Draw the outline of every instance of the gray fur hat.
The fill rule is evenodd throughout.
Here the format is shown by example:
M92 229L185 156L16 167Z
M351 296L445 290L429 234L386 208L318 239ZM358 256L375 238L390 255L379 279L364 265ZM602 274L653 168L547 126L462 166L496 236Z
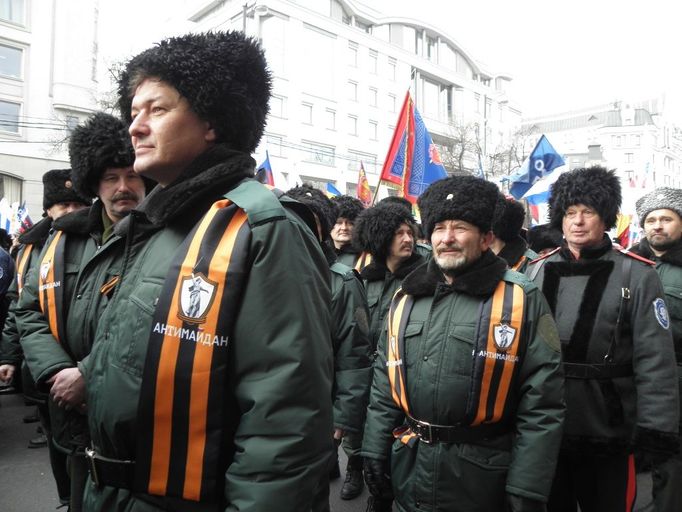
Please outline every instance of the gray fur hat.
M133 165L135 157L129 133L124 123L119 119L103 112L98 112L93 115L82 125L77 126L72 132L69 143L69 153L72 169L72 175L74 187L81 195L96 196L99 182L104 171L109 168L125 168Z
M215 130L217 142L225 144L232 149L251 154L256 148L264 131L271 90L271 77L260 43L239 31L217 31L169 38L133 57L125 66L118 78L119 107L124 120L131 123L131 106L136 87L146 78L156 78L174 87L188 102L195 113Z
M445 220L461 220L477 226L483 234L491 231L495 209L500 192L495 184L473 176L453 176L435 182L427 188L417 201L426 237L430 239L436 223Z
M640 198L636 202L636 211L639 218L640 225L643 226L646 218L649 213L655 210L662 209L668 209L676 212L682 219L682 190L668 187L662 187L656 189Z
M588 168L580 168L562 174L552 186L549 200L550 222L551 226L562 231L563 218L567 209L578 204L583 204L595 209L604 223L607 230L615 226L622 199L620 179L616 175L614 170L609 170L600 166L595 166Z

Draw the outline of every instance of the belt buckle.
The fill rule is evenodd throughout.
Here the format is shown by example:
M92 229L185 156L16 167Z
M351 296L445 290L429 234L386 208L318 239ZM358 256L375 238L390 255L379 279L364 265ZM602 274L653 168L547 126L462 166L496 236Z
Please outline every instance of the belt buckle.
M90 476L97 488L101 487L96 465L95 457L96 455L95 451L89 448L85 448L85 455L88 462L88 467L90 471Z
M418 427L418 434L421 440L427 444L431 444L433 441L433 433L431 424L420 420L416 420Z

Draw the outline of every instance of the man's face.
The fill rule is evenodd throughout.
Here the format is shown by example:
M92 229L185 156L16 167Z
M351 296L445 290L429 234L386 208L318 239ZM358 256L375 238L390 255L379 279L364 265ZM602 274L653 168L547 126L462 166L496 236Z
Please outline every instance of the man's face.
M345 217L339 217L331 231L331 237L337 248L339 248L344 245L351 243L354 223Z
M402 223L395 232L392 240L389 252L389 257L399 261L407 260L411 256L414 249L414 233L412 227L406 223Z
M674 211L669 209L659 209L651 212L646 216L644 223L644 229L645 235L651 247L656 250L661 251L666 251L678 242L682 237L682 220L678 214Z
M597 245L602 241L606 228L603 221L595 209L589 206L582 204L572 205L565 212L562 222L562 230L567 243L570 249L579 250Z
M47 216L51 218L53 221L66 214L79 210L86 207L86 205L82 203L78 202L59 202L61 203L56 203L46 210Z
M493 237L492 232L482 233L477 226L462 220L445 220L435 224L431 237L431 241L434 259L440 268L445 274L467 266L479 259L484 251L488 249Z
M134 165L135 172L150 178L165 186L173 182L192 161L215 143L215 131L210 127L208 122L202 120L192 111L188 102L175 88L164 82L153 79L145 79L137 88L132 101L131 114L133 120L129 129L136 158Z
M102 202L108 216L114 223L119 221L140 203L145 196L145 187L142 178L134 171L132 166L125 168L112 168L106 169L100 178L97 195Z

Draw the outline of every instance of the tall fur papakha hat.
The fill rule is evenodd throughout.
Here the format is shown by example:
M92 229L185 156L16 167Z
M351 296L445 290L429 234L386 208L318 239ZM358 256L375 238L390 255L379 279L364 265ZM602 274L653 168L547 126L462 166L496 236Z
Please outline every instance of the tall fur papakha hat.
M530 249L538 253L542 250L559 247L562 243L563 239L563 235L561 231L553 227L549 224L543 224L532 227L528 232L527 238Z
M461 220L477 226L483 234L491 231L495 209L500 192L497 186L480 178L469 176L453 176L435 182L424 191L417 202L426 236L429 240L436 223L446 220Z
M643 228L646 217L653 211L660 209L668 209L674 211L682 218L682 190L666 187L662 187L656 189L640 198L636 202L636 210L640 224Z
M202 120L207 121L216 132L216 142L225 144L232 149L250 154L255 150L263 133L269 106L271 79L263 52L257 41L237 31L228 31L186 35L166 39L134 57L128 62L118 79L119 108L126 122L131 123L131 105L135 90L145 78L156 78L174 87L189 103L192 109Z
M562 221L566 211L569 207L582 204L595 209L604 223L607 230L615 226L622 199L620 181L614 171L598 166L587 168L580 168L562 174L552 186L549 201L550 225L562 231Z
M505 242L509 242L518 238L522 229L525 218L525 209L521 203L513 199L504 197L500 192L495 211L492 228L493 232L497 238Z
M297 200L305 205L313 212L320 222L322 241L329 239L331 230L336 222L338 209L334 203L321 191L308 184L295 187L287 191L286 195Z
M72 169L72 177L76 188L81 194L91 196L97 195L99 181L106 168L125 168L133 165L135 157L129 133L124 123L119 119L113 116L99 111L93 115L83 124L74 129L70 138L69 147L69 153Z
M345 218L352 222L354 222L358 216L365 209L362 203L359 199L346 195L339 196L336 196L331 199L337 207L338 211L337 218Z
M404 223L414 227L415 222L414 217L400 204L383 203L366 209L356 218L353 233L353 245L358 249L369 252L378 261L385 261L389 254L390 247L396 230Z
M67 202L76 202L81 203L87 206L91 204L91 197L82 195L78 193L72 179L70 169L57 169L48 171L42 176L43 188L43 209L46 210L55 204Z

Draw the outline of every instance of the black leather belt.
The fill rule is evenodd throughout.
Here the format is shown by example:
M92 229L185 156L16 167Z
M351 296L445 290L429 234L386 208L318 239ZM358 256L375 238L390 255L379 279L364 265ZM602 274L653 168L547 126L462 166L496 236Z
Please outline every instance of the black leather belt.
M565 377L575 379L607 379L632 376L634 373L632 363L618 364L600 364L578 363L573 363L563 362Z
M86 448L85 455L88 462L88 467L91 478L97 487L108 486L119 488L132 489L133 487L135 461L120 460L108 458L97 454L93 449Z
M476 427L454 426L449 426L433 424L426 422L407 416L407 423L411 430L424 442L429 443L433 443L437 442L449 444L455 443L474 444L480 444L489 439L494 437L498 437L509 432L508 428L500 424L481 425ZM511 448L511 439L508 435L509 441L509 448Z

